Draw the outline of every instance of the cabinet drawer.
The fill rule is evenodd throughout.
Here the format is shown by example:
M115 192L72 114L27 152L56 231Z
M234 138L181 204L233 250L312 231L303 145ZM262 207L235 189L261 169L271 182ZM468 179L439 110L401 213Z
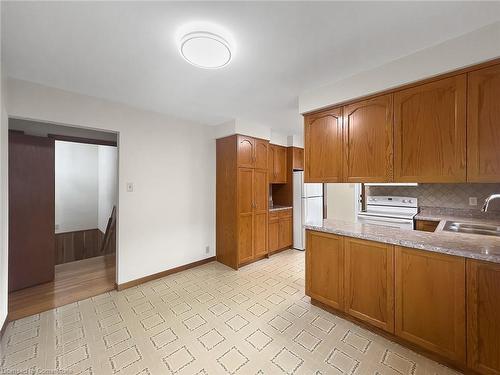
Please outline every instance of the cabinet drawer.
M278 211L270 211L269 214L269 222L274 221L279 219L279 216Z
M287 218L292 217L292 209L285 209L287 210L282 210L278 211L279 218Z

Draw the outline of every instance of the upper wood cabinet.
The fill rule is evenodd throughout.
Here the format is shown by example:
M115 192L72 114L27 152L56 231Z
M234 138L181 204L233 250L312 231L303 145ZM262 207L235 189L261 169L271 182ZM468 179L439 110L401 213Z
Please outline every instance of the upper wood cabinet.
M331 234L310 231L306 231L306 294L312 298L317 300L339 310L343 310L344 302L344 246L342 237Z
M303 170L304 168L304 149L302 148L296 147L292 147L292 169L295 170Z
M268 169L268 164L269 142L267 141L246 136L238 135L237 138L237 153L238 167L254 168L263 169Z
M482 374L500 375L500 347L499 343L500 331L500 265L491 263L467 259L467 361L468 366Z
M304 182L308 183L319 182L342 182L342 107L330 110L305 116L304 134L305 150L305 157Z
M270 155L269 170L269 179L270 183L287 183L287 151L286 147L275 145L269 145L270 150L269 155Z
M345 255L345 312L378 328L394 333L394 246L376 242L344 237Z
M395 289L395 332L397 336L459 363L465 364L465 332L466 328L465 313L465 259L460 257L446 255L425 251L395 247L395 270L396 274Z
M469 182L500 182L500 72L500 65L495 65L490 67L474 71L468 74L467 112L468 116L467 123L467 173Z
M394 157L394 179L398 182L466 182L466 75L462 74L399 91L394 94L394 142L395 146Z
M387 182L393 180L393 95L389 94L349 105L343 108L344 120L343 132L344 136L344 182Z

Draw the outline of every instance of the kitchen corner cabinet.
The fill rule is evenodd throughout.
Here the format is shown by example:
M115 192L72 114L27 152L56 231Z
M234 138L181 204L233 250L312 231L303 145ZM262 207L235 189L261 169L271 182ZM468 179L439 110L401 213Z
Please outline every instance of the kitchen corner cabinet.
M287 183L287 151L286 147L275 145L270 145L269 148L270 149L269 156L269 183Z
M330 110L306 115L304 127L304 139L305 147L304 154L305 158L304 173L304 182L309 183L323 182L324 183L331 183L342 182L342 108L335 108Z
M302 148L296 147L292 147L292 168L294 171L297 170L304 170L304 149Z
M394 165L394 181L399 182L435 182L450 183L466 181L466 88L467 84L466 73L395 92L394 97Z
M331 234L311 231L306 231L306 294L312 298L329 306L339 310L343 310L344 304L344 246L343 237Z
M467 150L468 152L467 163L468 182L500 182L500 107L499 103L500 97L500 64L489 67L474 71L468 74L467 110Z
M293 232L292 209L285 209L287 210L272 211L269 215L269 242L268 246L269 248L269 252L275 252L279 250L291 247L293 243Z
M376 242L346 237L344 238L345 258L345 312L374 326L394 334L394 246Z
M395 332L397 336L458 363L465 364L466 354L466 325L465 302L466 295L465 288L465 258L400 247L396 246L395 251Z
M467 259L467 363L469 367L482 374L495 375L500 375L500 345L499 341L500 335L500 264L484 262Z
M216 143L216 255L218 261L236 269L243 264L262 257L268 255L268 198L269 194L268 169L268 141L237 135L219 139Z
M357 102L343 108L344 120L343 132L344 136L344 182L389 182L393 180L393 94L388 94L371 99Z

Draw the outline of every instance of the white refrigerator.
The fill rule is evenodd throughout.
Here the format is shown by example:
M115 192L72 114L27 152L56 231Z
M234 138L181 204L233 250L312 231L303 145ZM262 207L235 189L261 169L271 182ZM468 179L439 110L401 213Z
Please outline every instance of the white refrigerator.
M305 250L305 232L304 225L306 224L321 225L323 220L323 184L319 183L304 183L304 175L302 171L297 171L293 173L293 248L301 250Z

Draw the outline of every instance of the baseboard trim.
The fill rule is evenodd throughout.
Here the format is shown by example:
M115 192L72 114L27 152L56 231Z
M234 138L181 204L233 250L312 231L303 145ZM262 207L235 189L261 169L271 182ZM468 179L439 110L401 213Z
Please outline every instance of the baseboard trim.
M3 324L0 330L0 340L2 339L6 329L9 321L9 318L8 313Z
M116 289L119 291L133 287L156 279L160 278L183 271L217 260L215 256L211 257L194 262L167 270L147 276L127 282L120 284L116 284Z
M294 249L293 248L292 246L287 246L285 247L284 247L280 249L274 250L269 253L269 255L273 255L290 249Z

